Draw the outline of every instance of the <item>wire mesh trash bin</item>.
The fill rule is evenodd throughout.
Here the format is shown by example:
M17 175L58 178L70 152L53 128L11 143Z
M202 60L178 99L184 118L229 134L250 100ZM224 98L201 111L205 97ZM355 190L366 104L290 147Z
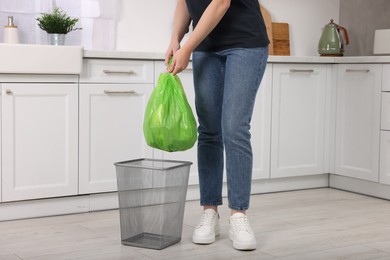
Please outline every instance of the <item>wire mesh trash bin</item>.
M137 159L128 161L120 162L115 163L116 169L118 189L121 235L121 242L125 245L155 249L162 249L181 241L184 212L190 167L193 163L189 162L166 160L144 159Z

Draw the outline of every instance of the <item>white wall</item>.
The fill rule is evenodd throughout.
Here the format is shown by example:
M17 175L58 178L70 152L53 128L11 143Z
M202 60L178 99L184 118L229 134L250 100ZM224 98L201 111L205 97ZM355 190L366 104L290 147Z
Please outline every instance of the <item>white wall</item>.
M173 24L174 11L177 0L121 0L120 7L120 15L117 30L117 50L148 52L164 52L169 42ZM290 44L292 56L317 56L317 45L324 25L328 23L330 19L334 19L337 23L339 19L339 12L340 0L261 0L261 4L269 11L274 22L287 22L290 26Z
M117 27L117 50L151 52L165 52L165 50L168 46L173 26L173 21L175 6L177 0L121 0L120 5L120 15Z

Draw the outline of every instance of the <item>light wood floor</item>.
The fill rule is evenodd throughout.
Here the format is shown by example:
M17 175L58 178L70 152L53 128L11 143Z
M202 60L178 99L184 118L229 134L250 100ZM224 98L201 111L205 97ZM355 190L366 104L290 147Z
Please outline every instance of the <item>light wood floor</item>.
M252 196L251 201L251 210L247 212L258 241L258 247L256 251L244 252L234 250L228 237L228 224L229 210L224 206L220 208L221 223L221 235L215 244L204 246L191 244L191 235L193 227L197 224L200 213L199 201L193 201L186 204L182 241L163 250L145 249L121 245L118 210L82 214L4 222L0 222L0 260L38 259L47 260L80 259L84 260L117 259L276 259L295 259L300 260L311 259L390 259L390 201L383 200L333 189L313 189L299 191L276 193Z

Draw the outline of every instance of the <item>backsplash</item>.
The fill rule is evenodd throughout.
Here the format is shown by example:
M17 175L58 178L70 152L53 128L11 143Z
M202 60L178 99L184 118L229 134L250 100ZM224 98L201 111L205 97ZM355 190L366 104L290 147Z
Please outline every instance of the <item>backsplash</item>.
M350 41L350 45L346 46L345 56L368 56L373 55L374 37L376 29L390 29L390 0L340 0L340 19L339 24L347 29L348 31Z

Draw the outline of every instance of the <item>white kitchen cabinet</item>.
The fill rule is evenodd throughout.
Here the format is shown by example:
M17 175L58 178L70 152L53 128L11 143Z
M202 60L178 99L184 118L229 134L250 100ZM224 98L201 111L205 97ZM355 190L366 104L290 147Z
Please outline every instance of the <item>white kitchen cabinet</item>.
M382 73L382 65L378 64L340 64L338 67L337 92L336 133L335 156L335 173L340 175L377 182L379 178L379 161L380 139L381 86Z
M136 60L114 59L84 59L83 64L83 70L80 76L80 82L87 83L106 83L110 84L119 83L133 83L137 84L148 83L152 83L153 79L154 69L154 61Z
M381 131L381 137L380 158L380 183L390 185L390 131Z
M79 193L83 194L116 191L117 189L115 162L143 158L153 158L153 149L146 144L143 133L143 122L145 109L153 89L153 80L154 62L150 61L124 60L84 59L83 73L80 77L80 121L79 144L80 159L79 170Z
M67 84L55 83L5 83L1 85L2 99L2 202L61 196L77 195L78 186L78 86L74 83Z
M330 70L329 65L313 64L273 64L272 117L271 162L271 178L320 174L324 173L325 122L326 102L326 90L330 83L327 79L327 74Z
M153 84L106 84L80 84L80 128L79 149L80 153L79 176L79 193L83 194L114 191L117 191L116 174L114 163L115 162L148 157L153 158L153 150L147 145L143 136L143 120L145 108L153 89Z
M381 131L380 146L380 166L379 181L380 183L390 185L390 64L383 64L382 85L382 99L381 108L382 106L381 113L381 129L384 131Z

